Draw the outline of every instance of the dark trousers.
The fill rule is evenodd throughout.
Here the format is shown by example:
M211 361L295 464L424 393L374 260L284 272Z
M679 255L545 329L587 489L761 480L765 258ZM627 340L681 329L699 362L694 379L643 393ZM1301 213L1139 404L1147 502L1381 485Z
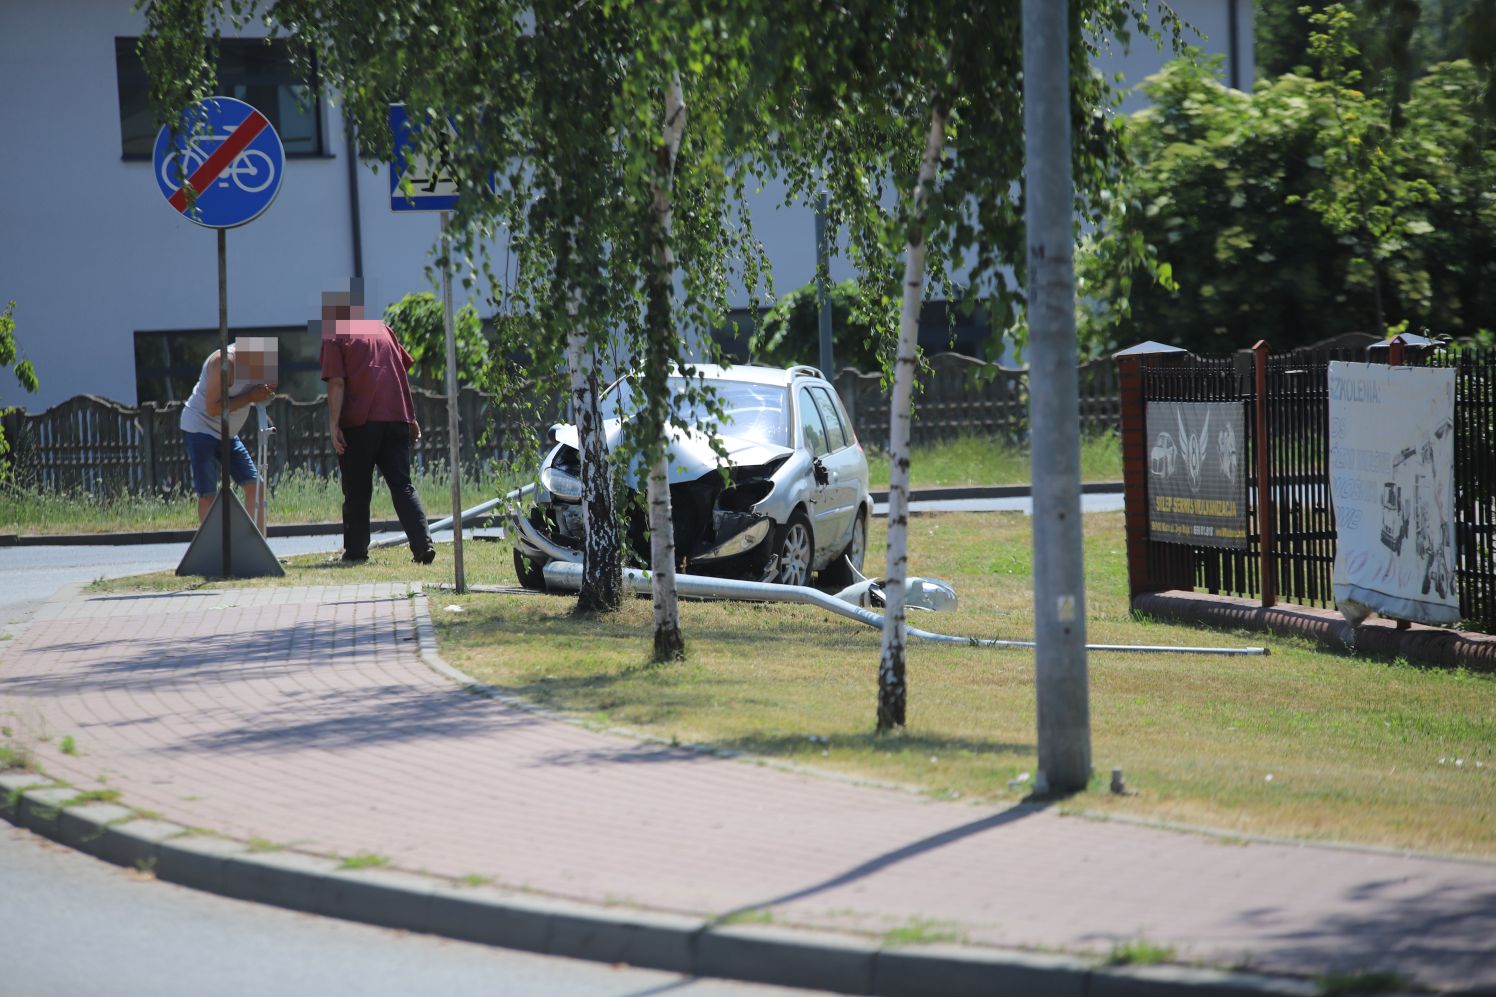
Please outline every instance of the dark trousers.
M361 558L367 555L370 537L370 506L373 489L373 470L377 466L390 489L394 506L413 553L418 554L433 546L422 503L410 479L411 428L404 422L368 422L361 426L343 429L346 451L338 457L343 493L344 557Z

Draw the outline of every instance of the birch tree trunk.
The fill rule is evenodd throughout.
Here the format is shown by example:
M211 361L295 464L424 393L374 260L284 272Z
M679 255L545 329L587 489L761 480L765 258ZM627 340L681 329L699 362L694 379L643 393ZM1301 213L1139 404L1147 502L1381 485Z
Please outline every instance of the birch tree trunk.
M924 230L929 189L933 183L944 140L945 116L939 107L932 109L926 148L914 190L913 213L908 233L899 336L890 410L890 482L888 504L887 564L884 584L885 606L879 670L877 732L885 732L905 725L907 694L905 673L907 545L909 496L911 398L915 379L918 320L924 292L926 248Z
M576 325L568 336L566 356L580 453L584 545L583 556L583 580L576 609L583 613L602 612L617 609L622 601L621 547L609 468L607 444L600 413L595 355L584 332L576 331ZM575 307L573 303L567 309L575 320Z
M676 557L668 476L668 409L671 402L666 374L675 354L676 337L671 305L674 275L673 254L671 248L673 174L687 115L678 76L666 92L665 114L652 187L652 204L655 223L654 264L649 278L647 372L658 389L646 400L659 416L651 421L658 434L659 454L650 467L647 490L651 539L651 570L654 626L654 660L658 662L684 659L684 642L680 627L675 577Z

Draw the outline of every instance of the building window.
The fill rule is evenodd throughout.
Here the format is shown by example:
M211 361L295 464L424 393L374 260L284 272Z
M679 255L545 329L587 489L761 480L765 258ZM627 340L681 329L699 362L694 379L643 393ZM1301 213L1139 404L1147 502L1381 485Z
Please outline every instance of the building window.
M314 66L311 80L303 78L292 58L290 44L286 39L224 38L219 42L218 94L242 100L263 113L278 133L288 156L324 155L319 88ZM120 37L115 39L123 158L130 159L150 159L159 129L150 107L149 78L136 51L138 38Z
M190 395L200 375L203 363L219 346L219 332L215 329L164 331L138 331L133 334L138 403L184 402ZM230 329L229 337L231 343L244 336L273 337L278 341L278 393L302 402L315 401L326 392L320 374L320 338L306 327L271 327Z

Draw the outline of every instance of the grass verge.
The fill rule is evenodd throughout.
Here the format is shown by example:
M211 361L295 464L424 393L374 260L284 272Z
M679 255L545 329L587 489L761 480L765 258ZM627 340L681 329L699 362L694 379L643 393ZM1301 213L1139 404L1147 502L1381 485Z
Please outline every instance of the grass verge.
M1030 456L1027 450L990 437L965 436L912 449L911 462L912 487L1004 485L1024 484L1030 481ZM1081 468L1083 481L1121 481L1122 473L1120 439L1116 434L1108 433L1082 439ZM868 454L870 484L873 489L887 488L889 480L889 458L887 452L870 450Z
M122 494L101 498L85 494L50 494L0 485L0 532L36 535L197 529L196 499L188 495L169 497ZM271 481L267 510L270 524L340 522L342 498L339 480L294 471ZM413 481L429 514L443 515L451 508L451 483L443 465L413 473ZM465 476L462 486L464 496L475 497L472 504L514 487L505 475L490 471L478 476ZM396 516L387 488L376 482L371 510L373 520L393 520Z

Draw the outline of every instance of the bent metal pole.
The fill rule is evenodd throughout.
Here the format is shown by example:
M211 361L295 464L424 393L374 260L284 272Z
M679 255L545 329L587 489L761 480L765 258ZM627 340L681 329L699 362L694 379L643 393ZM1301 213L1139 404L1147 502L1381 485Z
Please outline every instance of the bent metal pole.
M679 595L697 598L812 605L880 630L884 619L881 614L847 602L817 588L682 574L676 574L676 588ZM1087 645L1087 650L1138 653L1181 653L1193 655L1241 656L1264 656L1270 654L1266 647L1213 647L1153 645L1098 645ZM971 637L941 634L909 626L909 635L926 641L972 647L1030 649L1038 647L1035 641ZM543 573L547 589L570 591L580 590L584 568L579 560L555 560L544 565ZM651 587L649 572L635 568L624 568L624 584L637 594L647 594ZM531 544L550 553L552 545L522 517L515 517L513 523Z

